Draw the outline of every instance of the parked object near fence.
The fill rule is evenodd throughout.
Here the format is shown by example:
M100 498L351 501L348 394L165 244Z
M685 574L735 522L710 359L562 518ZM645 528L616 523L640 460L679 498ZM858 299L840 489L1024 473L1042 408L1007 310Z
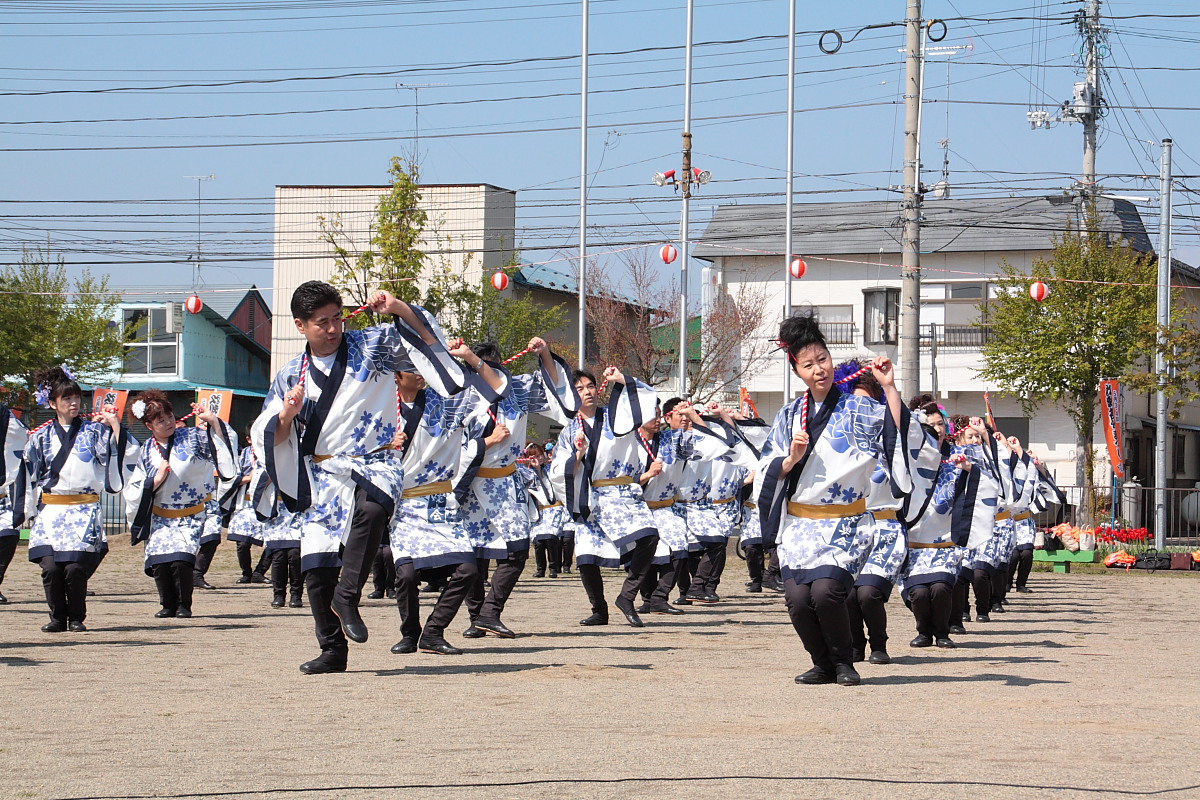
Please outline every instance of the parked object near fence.
M1180 515L1189 525L1200 527L1200 491L1195 491L1186 495L1180 503ZM1195 484L1197 489L1200 489L1200 482Z
M1094 563L1096 559L1096 551L1072 551L1064 548L1052 551L1034 549L1033 558L1034 562L1048 562L1053 564L1052 571L1056 573L1069 573L1071 563Z

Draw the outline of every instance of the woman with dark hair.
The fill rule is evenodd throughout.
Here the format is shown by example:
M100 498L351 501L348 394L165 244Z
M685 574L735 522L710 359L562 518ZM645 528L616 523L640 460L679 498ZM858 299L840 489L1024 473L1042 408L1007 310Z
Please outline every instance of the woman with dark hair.
M817 321L810 312L794 316L782 322L779 337L794 372L808 387L802 396L786 404L777 416L761 462L762 490L758 506L762 515L764 542L778 539L789 616L813 662L814 667L796 678L797 683L857 685L861 681L853 665L853 648L846 599L869 554L870 540L866 499L877 463L882 465L898 493L912 491L906 443L913 422L894 385L892 362L883 356L873 361L871 371L883 390L886 405L841 392L834 383L834 366Z
M40 565L51 621L41 629L46 632L85 631L87 581L107 551L99 493L121 491L124 483L126 458L134 459L138 446L111 409L102 409L97 415L99 422L80 419L82 392L73 375L63 366L41 370L34 375L39 403L55 411L55 419L32 432L23 454L29 482L19 481L13 503L17 516L14 528L36 513L29 540L28 560Z
M12 497L18 476L25 480L21 468L21 455L28 441L29 431L4 403L0 403L0 585L3 581L19 541L19 532L14 522L16 516ZM0 591L0 604L7 604L7 598Z
M143 448L131 478L124 491L133 544L145 542L145 572L155 578L162 608L154 616L187 618L192 616L193 571L207 514L206 505L216 488L214 473L224 480L232 480L237 473L232 431L207 407L193 403L192 410L205 427L181 427L165 393L152 388L142 393L131 405L133 416L144 423L153 437Z

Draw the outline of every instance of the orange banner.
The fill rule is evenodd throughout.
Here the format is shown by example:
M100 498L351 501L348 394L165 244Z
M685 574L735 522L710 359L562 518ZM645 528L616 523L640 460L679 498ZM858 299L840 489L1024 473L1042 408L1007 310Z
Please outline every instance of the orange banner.
M128 398L128 392L124 390L118 390L110 388L98 388L93 390L93 411L98 411L111 406L119 419L123 418Z
M984 398L986 415L985 420L987 424L992 430L996 430L996 425L992 410L989 393L984 391Z
M1102 380L1100 386L1101 415L1110 459L1115 477L1122 480L1126 477L1122 427L1123 409L1121 388L1118 379Z
M198 404L210 410L226 423L229 423L232 407L233 392L209 389L201 389L198 393Z
M759 417L758 411L753 401L747 388L740 386L740 409L743 414L750 418L755 418Z

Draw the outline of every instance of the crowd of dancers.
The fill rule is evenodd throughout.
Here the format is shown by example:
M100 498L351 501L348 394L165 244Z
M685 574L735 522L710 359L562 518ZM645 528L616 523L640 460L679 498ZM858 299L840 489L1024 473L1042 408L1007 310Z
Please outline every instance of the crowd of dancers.
M778 341L806 389L769 423L714 404L701 408L679 398L662 400L650 386L610 365L601 376L569 366L538 337L528 343L536 368L522 375L508 369L495 345L449 341L432 314L380 291L365 308L392 320L361 329L346 329L341 295L329 284L311 280L294 291L290 308L307 347L278 372L259 416L242 438L208 409L193 405L194 426L183 424L161 390L144 391L130 407L152 436L140 444L109 407L81 416L82 389L65 365L39 372L37 399L55 415L32 432L0 404L0 582L14 554L20 527L30 525L29 560L40 565L50 616L44 632L86 631L88 581L108 550L100 494L123 495L133 544L144 544L146 574L155 580L163 617L191 617L195 587L212 588L204 577L224 530L236 545L242 583L271 582L273 607L303 607L306 591L320 654L299 666L308 675L345 671L352 642L367 643L369 632L358 609L373 573L373 598L395 598L401 635L391 652L462 653L444 634L466 604L465 639L517 636L502 619L532 549L538 578L577 571L590 611L578 624L601 627L611 621L601 568L625 568L613 605L627 624L642 628L644 615L683 615L691 605L717 603L731 538L747 562L747 592L778 591L813 665L796 682L859 684L855 662L888 663L886 606L895 587L916 621L912 647L953 647L971 617L967 599L973 590L976 625L1003 611L1008 590L1028 591L1037 512L1065 500L1038 459L979 417L951 416L927 394L902 402L888 358L834 365L815 317L803 313L782 322ZM526 441L530 414L545 415L562 429L554 445ZM419 600L421 579L438 594L423 622ZM258 566L251 569L253 546L263 547Z

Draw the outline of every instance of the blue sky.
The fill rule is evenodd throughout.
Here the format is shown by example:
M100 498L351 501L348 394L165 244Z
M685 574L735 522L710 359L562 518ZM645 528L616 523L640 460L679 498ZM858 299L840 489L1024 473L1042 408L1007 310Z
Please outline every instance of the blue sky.
M384 182L389 157L411 152L419 96L423 180L434 183L487 182L519 191L518 233L527 261L567 258L577 242L580 3L551 0L304 0L162 3L50 0L0 3L0 158L4 164L0 240L4 261L19 259L22 246L51 246L75 266L90 262L119 286L171 283L187 290L197 281L187 257L196 247L196 181L185 176L217 176L202 184L204 283L254 282L270 286L271 197L276 184L372 184ZM943 45L971 48L932 60L927 75L923 154L928 184L941 177L941 139L948 139L950 179L958 197L1062 191L1079 171L1083 136L1078 125L1032 131L1024 118L1031 102L1049 108L1070 97L1079 38L1068 17L1081 4L1044 0L928 1L924 16L951 19ZM591 23L591 248L599 253L660 244L678 236L678 204L670 190L651 185L652 173L677 166L682 105L684 6L680 0L593 0ZM903 19L905 0L864 0L841 4L800 3L796 137L797 200L884 199L901 178L901 27L866 30L834 56L820 53L815 32L836 27L847 39L861 27ZM695 17L694 161L715 176L693 205L693 236L718 203L782 202L785 141L787 3L783 0L697 1ZM1200 18L1111 19L1106 86L1110 103L1097 166L1110 192L1155 197L1159 138L1175 135L1177 174L1200 175L1200 144L1188 141L1199 112L1164 108L1195 106ZM1182 178L1176 232L1180 257L1199 262L1192 192L1200 179ZM1195 3L1105 2L1105 15L1192 14ZM1157 197L1144 213L1149 226L1157 225ZM619 272L616 255L601 262Z

